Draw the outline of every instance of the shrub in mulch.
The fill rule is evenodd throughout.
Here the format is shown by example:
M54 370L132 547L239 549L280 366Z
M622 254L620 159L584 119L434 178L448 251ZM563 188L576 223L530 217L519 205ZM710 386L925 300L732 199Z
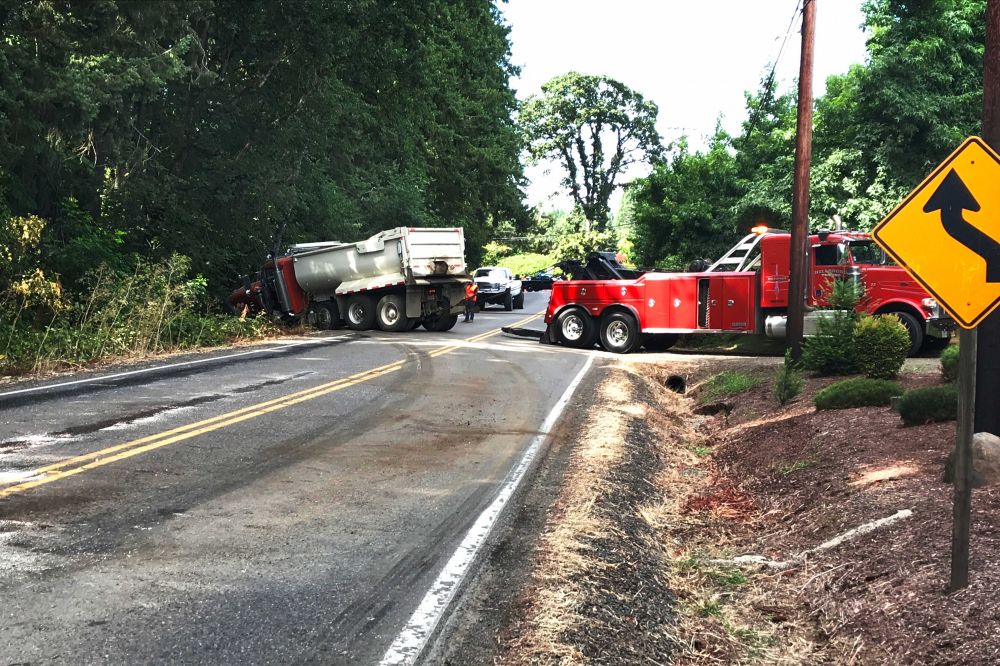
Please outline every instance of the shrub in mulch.
M880 379L860 378L852 378L831 384L817 393L814 400L817 409L842 409L869 406L889 406L892 397L903 395L902 386L897 382Z
M955 382L958 378L958 371L960 351L958 345L949 345L942 353L940 357L941 371L944 380L950 382Z
M773 393L776 400L783 406L793 399L798 396L805 384L805 382L802 371L796 364L791 361L790 352L786 352L785 362L777 371L774 381Z
M925 424L935 422L956 420L958 407L958 389L953 383L945 386L937 386L915 389L906 393L899 402L899 410L904 423L909 426Z
M855 352L859 369L866 377L878 379L896 379L906 359L911 345L907 330L895 313L881 316L863 316L856 323L853 334Z

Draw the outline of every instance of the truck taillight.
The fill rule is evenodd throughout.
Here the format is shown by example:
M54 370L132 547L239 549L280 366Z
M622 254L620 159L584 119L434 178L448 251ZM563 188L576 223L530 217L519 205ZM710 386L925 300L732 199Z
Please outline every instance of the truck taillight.
M938 308L938 304L936 300L932 298L924 298L921 302L922 306L929 312L934 312Z

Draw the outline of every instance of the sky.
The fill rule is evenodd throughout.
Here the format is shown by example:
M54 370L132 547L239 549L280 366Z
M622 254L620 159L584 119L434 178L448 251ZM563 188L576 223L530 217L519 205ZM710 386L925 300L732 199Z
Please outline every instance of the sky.
M795 11L800 0L529 0L510 0L499 5L511 29L512 61L522 72L511 84L520 99L540 93L542 83L569 71L610 76L644 95L659 106L658 130L666 143L686 134L693 149L703 148L721 116L723 127L735 134L746 114L744 92L758 90L788 35L776 71L779 91L795 86L800 54L800 18ZM827 76L846 72L851 64L866 61L861 0L816 0L816 32L814 70L814 96L821 96ZM568 197L557 192L561 173L557 165L529 167L528 203L546 209L570 207ZM641 170L629 174L630 178L643 175Z

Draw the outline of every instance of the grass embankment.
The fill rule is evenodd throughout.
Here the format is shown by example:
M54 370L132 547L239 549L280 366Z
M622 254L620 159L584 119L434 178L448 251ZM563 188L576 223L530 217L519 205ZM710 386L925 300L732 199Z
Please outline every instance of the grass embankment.
M0 375L18 376L65 368L77 368L103 361L141 358L179 350L216 346L240 340L268 337L278 331L266 318L245 318L209 313L205 306L207 285L202 277L188 278L189 263L182 257L174 257L162 263L140 264L132 274L122 276L106 270L99 270L90 277L88 292L76 298L62 298L43 307L31 304L29 298L12 298L0 305Z
M977 490L972 542L972 586L957 595L947 595L952 489L940 477L954 440L955 423L930 423L909 427L887 406L862 406L831 412L814 408L814 399L833 379L808 377L800 394L782 407L774 396L774 374L780 359L713 360L710 367L695 359L688 363L634 364L607 369L589 427L574 437L580 442L539 547L530 584L523 592L524 618L500 637L501 663L655 663L696 664L743 663L986 663L1000 653L1000 615L989 611L1000 574L1000 493L989 487ZM938 370L915 363L899 379L905 390L942 385ZM691 390L683 397L662 388L668 375L685 374ZM732 410L697 414L709 394L732 404ZM872 532L854 529L878 523ZM663 608L651 613L652 599Z

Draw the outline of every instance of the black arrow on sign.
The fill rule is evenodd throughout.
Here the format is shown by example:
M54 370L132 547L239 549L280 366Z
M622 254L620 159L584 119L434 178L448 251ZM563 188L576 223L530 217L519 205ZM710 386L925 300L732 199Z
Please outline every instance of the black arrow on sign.
M986 283L1000 283L1000 243L963 219L963 210L979 211L981 207L953 168L947 175L925 205L923 211L928 213L940 210L943 228L949 235L985 260L986 264Z

